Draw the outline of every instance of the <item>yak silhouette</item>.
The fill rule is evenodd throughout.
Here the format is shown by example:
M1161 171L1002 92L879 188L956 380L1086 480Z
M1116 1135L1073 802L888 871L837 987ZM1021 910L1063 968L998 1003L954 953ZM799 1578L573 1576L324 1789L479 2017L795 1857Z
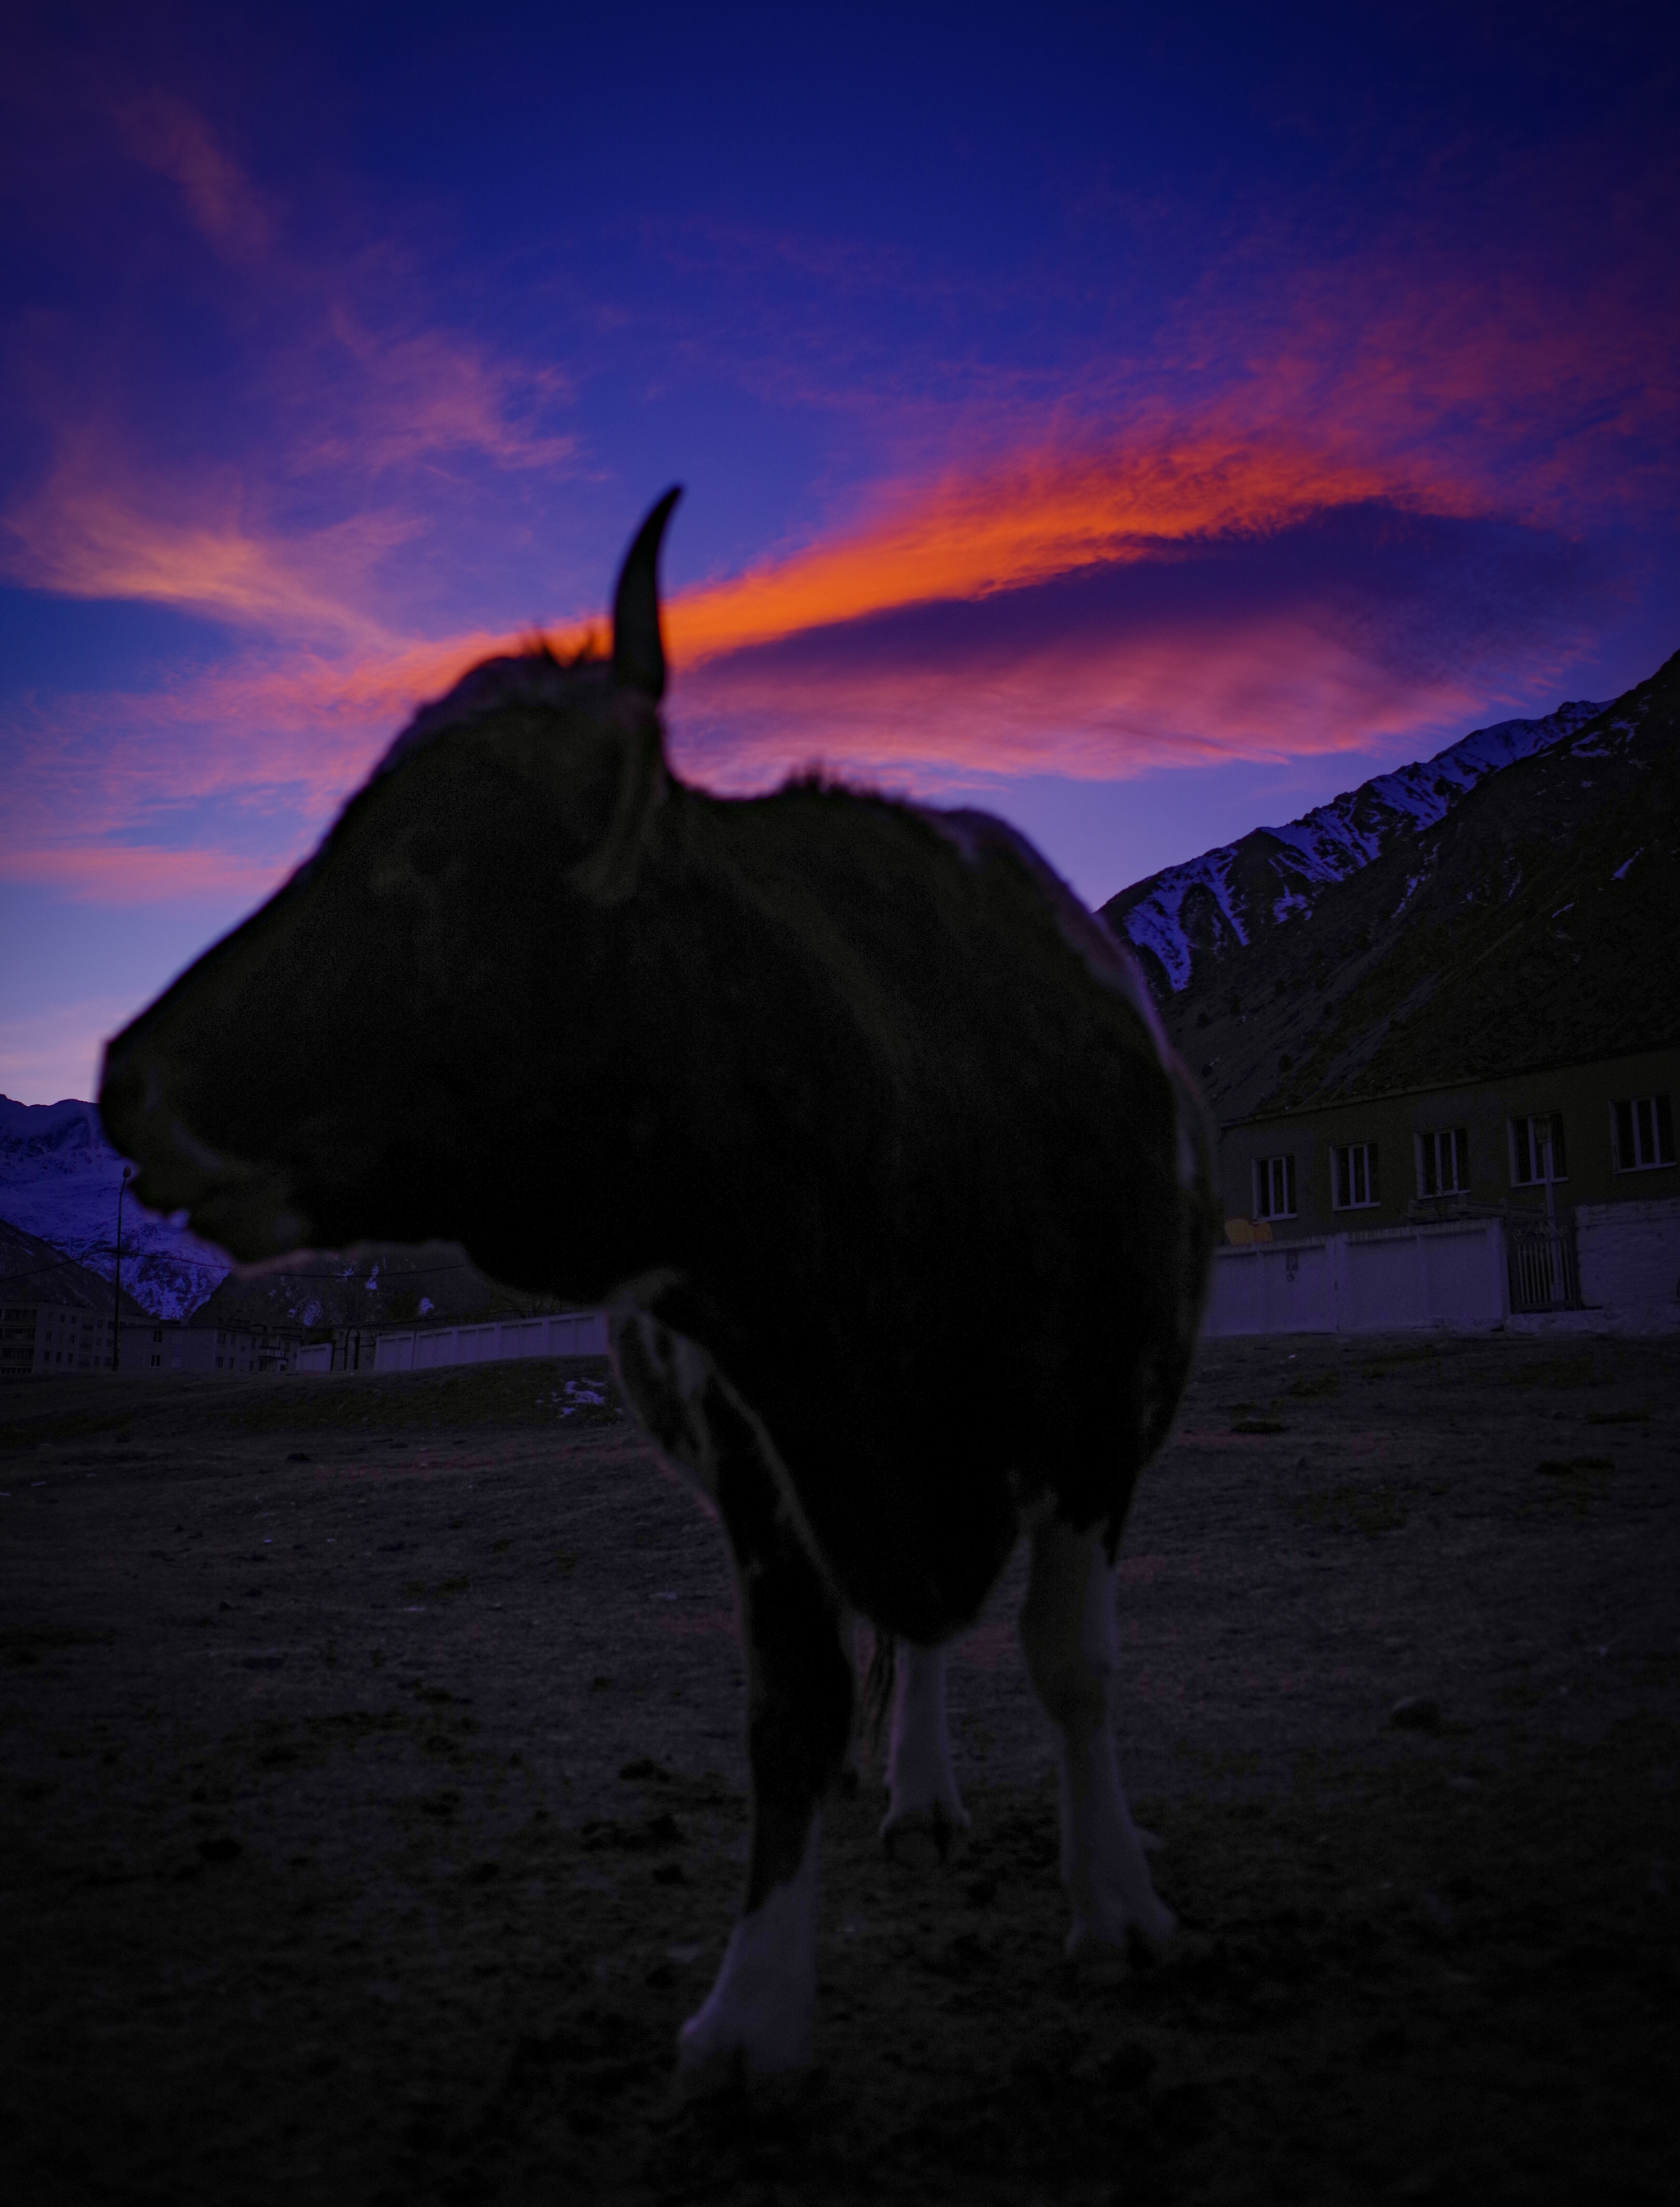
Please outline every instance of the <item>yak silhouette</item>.
M621 1389L667 1459L708 1498L731 1546L747 1662L752 1836L744 1899L712 1992L679 2037L679 2066L697 2077L797 2067L810 2059L815 2002L819 1810L847 1755L855 1691L848 1610L900 1649L885 1828L964 1824L944 1732L943 1643L972 1621L1023 1534L1031 1548L1020 1631L1033 1685L1057 1732L1070 1946L1170 1936L1119 1780L1109 1709L1116 1664L1114 1558L1138 1474L1166 1435L1192 1361L1216 1217L1205 1119L1128 954L1013 829L978 812L940 812L810 778L757 798L722 800L681 781L665 763L657 554L676 490L650 512L620 571L610 656L493 658L415 718L299 872L109 1045L99 1108L113 1142L140 1165L137 1194L251 1265L300 1247L449 1237L503 1282L607 1307Z

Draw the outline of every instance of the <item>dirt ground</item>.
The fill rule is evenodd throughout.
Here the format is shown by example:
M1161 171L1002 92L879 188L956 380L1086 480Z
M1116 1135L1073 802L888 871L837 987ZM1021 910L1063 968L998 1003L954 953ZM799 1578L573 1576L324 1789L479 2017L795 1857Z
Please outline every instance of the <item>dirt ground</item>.
M601 1366L531 1363L410 1378L37 1380L0 1397L0 2190L27 2202L906 2201L1669 2200L1677 2000L1680 1344L1495 1338L1229 1343L1207 1354L1171 1445L1145 1480L1122 1552L1122 1771L1182 1934L1159 1965L1075 1971L1066 1961L1049 1743L1013 1639L1020 1559L952 1660L952 1734L974 1836L960 1855L881 1854L879 1765L827 1816L816 2068L780 2091L691 2102L673 2088L674 2032L710 1983L744 1876L746 1779L732 1593L719 1534L589 1383Z

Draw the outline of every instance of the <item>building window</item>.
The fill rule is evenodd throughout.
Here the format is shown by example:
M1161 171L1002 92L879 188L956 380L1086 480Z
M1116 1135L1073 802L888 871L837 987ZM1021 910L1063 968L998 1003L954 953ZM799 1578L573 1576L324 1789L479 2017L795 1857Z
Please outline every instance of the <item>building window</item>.
M1468 1191L1469 1185L1468 1142L1467 1128L1458 1127L1424 1132L1416 1136L1418 1194L1426 1197Z
M1510 1122L1512 1184L1524 1186L1562 1181L1568 1177L1562 1115L1556 1113L1512 1118Z
M1623 1172L1651 1169L1676 1162L1671 1098L1665 1093L1644 1098L1614 1101L1611 1105L1616 1169Z
M1256 1218L1293 1217L1296 1212L1295 1166L1293 1154L1255 1160L1254 1169L1254 1213Z
M1378 1147L1374 1142L1336 1147L1332 1149L1332 1198L1335 1209L1374 1206L1380 1201Z

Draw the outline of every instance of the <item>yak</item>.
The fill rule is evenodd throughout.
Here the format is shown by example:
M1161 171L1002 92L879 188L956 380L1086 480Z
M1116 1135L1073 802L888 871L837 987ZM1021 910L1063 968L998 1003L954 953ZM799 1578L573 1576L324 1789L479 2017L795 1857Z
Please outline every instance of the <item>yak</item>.
M1056 1732L1069 1947L1163 1945L1172 1934L1122 1793L1112 1735L1116 1551L1138 1475L1168 1433L1193 1358L1216 1220L1205 1117L1129 954L1019 833L981 812L936 810L812 775L758 798L720 798L678 777L665 759L657 559L674 489L648 516L620 571L609 652L563 661L547 648L487 661L415 717L293 877L108 1045L99 1109L114 1144L140 1166L136 1193L251 1265L301 1249L448 1237L501 1282L607 1309L620 1390L667 1461L700 1488L727 1536L746 1657L752 1828L744 1898L712 1992L679 2035L679 2071L693 2078L797 2068L810 2060L815 2004L820 1809L847 1759L857 1688L848 1637L854 1611L900 1650L885 1827L965 1824L944 1733L943 1644L972 1622L1021 1536L1031 1545L1020 1630L1031 1683Z

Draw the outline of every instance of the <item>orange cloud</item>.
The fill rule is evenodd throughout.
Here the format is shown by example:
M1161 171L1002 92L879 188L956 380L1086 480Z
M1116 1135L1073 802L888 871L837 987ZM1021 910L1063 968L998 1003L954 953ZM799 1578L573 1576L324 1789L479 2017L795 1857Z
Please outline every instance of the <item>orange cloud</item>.
M1161 767L1354 749L1410 728L1433 737L1486 706L1474 652L1421 668L1398 665L1382 633L1385 570L1350 611L1328 605L1342 582L1336 545L1312 550L1282 583L1267 583L1289 535L1374 505L1404 520L1374 470L1282 439L1236 441L1206 432L1133 446L1032 452L885 496L865 523L734 579L677 593L667 606L674 755L685 771L719 788L756 788L810 763L931 790L973 773L1114 778ZM297 541L272 537L230 516L156 524L84 470L36 509L41 526L21 540L57 587L148 595L235 617L265 642L150 695L65 701L55 750L38 745L14 790L13 840L33 846L30 875L93 897L183 894L179 863L144 844L143 822L162 807L214 798L273 820L275 864L291 861L420 703L444 693L479 658L523 646L521 635L475 631L429 639L395 635L366 610L371 567L389 541L369 522ZM247 863L211 852L188 894L221 890ZM139 830L142 845L123 859L100 839ZM59 840L68 805L79 823L75 845ZM1354 549L1367 559L1381 522Z
M938 600L979 598L1035 584L1092 565L1156 559L1185 545L1218 537L1261 537L1324 509L1384 496L1392 487L1381 470L1276 439L1247 442L1204 431L1133 446L1118 440L1104 449L1032 452L882 498L876 519L831 542L810 547L730 581L679 594L667 607L667 637L674 664L694 667L720 655L816 628Z

